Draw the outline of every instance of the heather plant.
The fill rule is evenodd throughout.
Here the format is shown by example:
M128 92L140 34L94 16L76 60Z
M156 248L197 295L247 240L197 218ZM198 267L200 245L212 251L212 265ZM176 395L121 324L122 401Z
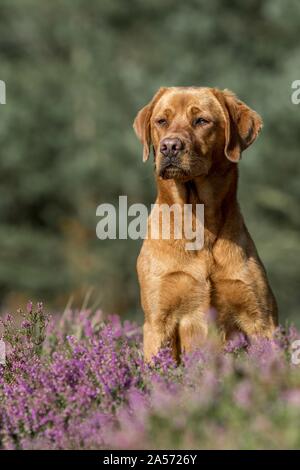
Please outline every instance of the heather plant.
M18 328L11 315L7 315L2 323L3 327L3 339L14 348L24 347L24 341L32 347L34 352L38 354L41 352L41 348L45 338L45 332L49 321L49 317L43 310L43 304L39 302L34 310L32 302L29 302L24 313L20 308L17 313L22 320L21 327Z
M153 165L141 166L141 148L132 129L132 121L138 110L160 86L212 86L231 89L262 116L264 123L262 134L240 164L239 198L244 216L255 238L255 243L266 267L280 307L281 317L299 322L300 233L299 136L299 106L291 102L293 81L300 79L300 0L208 0L179 1L175 0L51 0L1 0L0 29L0 79L6 83L6 105L1 105L0 138L1 157L0 162L0 288L2 305L14 306L28 295L43 299L54 308L63 308L71 292L78 304L89 287L95 287L95 304L131 317L139 314L139 291L134 268L141 244L131 240L97 240L95 210L102 202L117 205L119 195L128 195L128 204L144 202L149 208L154 199Z
M151 365L144 364L141 345L141 327L131 322L122 322L117 315L106 316L101 312L67 310L62 316L49 318L40 303L35 307L30 303L24 313L18 312L22 319L16 325L11 316L3 320L2 333L7 351L6 365L0 365L0 449L29 449L174 448L297 448L300 444L298 425L300 416L300 368L290 363L290 344L299 335L294 328L279 328L273 341L262 339L249 342L241 334L234 338L222 349L214 333L195 353L183 356L180 365L175 364L168 346L161 350Z

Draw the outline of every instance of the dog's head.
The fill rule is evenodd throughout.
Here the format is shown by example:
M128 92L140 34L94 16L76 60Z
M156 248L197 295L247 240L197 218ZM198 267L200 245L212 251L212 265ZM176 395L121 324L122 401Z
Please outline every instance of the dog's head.
M154 149L156 171L159 177L166 179L173 178L184 180L189 180L195 177L209 173L214 164L238 162L241 156L241 152L249 146L256 138L262 126L262 121L259 115L236 97L233 93L227 90L222 91L214 88L177 87L160 88L148 105L140 110L134 122L134 130L144 146L143 153L144 162L149 158L150 149L152 145Z

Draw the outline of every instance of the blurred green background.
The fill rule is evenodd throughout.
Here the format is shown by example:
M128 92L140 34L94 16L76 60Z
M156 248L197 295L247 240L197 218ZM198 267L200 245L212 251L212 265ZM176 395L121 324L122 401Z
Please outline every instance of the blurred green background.
M140 245L137 241L99 241L96 237L96 207L103 202L117 203L119 195L128 195L128 202L153 202L155 194L152 164L142 165L142 149L132 130L132 122L138 110L148 101L159 86L182 85L214 86L232 89L264 118L264 130L255 145L245 153L240 166L240 201L247 224L266 266L280 306L281 322L287 318L300 324L298 309L300 301L300 218L299 211L300 189L300 107L291 103L291 83L300 77L300 0L209 0L165 1L151 0L1 0L0 27L0 79L7 83L7 104L0 106L0 276L1 310L21 305L29 298L43 300L51 309L63 309L68 302L79 308L84 302L111 312L134 316L141 314L135 264Z

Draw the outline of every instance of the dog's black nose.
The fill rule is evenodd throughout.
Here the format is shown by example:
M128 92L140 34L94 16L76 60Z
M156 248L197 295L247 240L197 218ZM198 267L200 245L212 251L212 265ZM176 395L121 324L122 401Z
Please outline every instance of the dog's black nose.
M184 145L182 141L178 138L166 138L161 141L160 146L160 151L164 156L173 157L177 156L179 152L183 149Z

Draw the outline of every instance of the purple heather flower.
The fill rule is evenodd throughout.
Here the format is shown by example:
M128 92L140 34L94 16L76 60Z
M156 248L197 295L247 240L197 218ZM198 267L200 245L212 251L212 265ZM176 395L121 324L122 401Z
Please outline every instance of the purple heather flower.
M293 389L288 390L284 392L283 391L282 397L285 402L289 405L300 409L300 388L295 388Z
M250 409L251 405L252 395L252 386L250 381L249 380L245 380L238 384L237 384L233 392L233 394L234 402L238 404L241 408Z
M237 333L227 342L225 348L225 352L230 353L235 353L248 347L248 342L244 334L242 333Z
M242 335L231 339L224 352L214 339L209 337L195 353L183 355L181 364L176 364L168 347L160 350L151 366L143 362L140 326L114 315L105 319L100 311L93 316L91 311L70 311L61 319L54 317L46 330L46 338L41 346L42 352L35 345L35 331L48 320L40 304L33 315L25 315L23 328L15 328L11 320L3 326L6 345L7 359L5 366L0 366L0 448L9 449L93 449L179 447L209 447L219 444L225 447L235 446L241 438L246 427L259 436L269 430L278 428L279 411L284 403L293 407L294 413L299 405L300 368L291 366L286 346L295 336L295 331L279 332L279 341L257 340L248 344ZM259 426L263 409L265 414L263 426ZM244 354L235 353L247 348Z

